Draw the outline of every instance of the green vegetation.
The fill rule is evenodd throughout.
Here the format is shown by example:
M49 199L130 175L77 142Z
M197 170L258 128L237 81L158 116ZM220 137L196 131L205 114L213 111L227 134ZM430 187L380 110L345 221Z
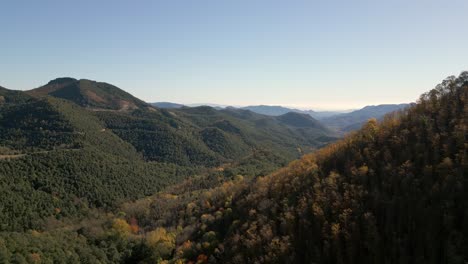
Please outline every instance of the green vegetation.
M129 111L95 108L91 111L69 101L48 96L37 98L0 88L1 147L4 154L0 160L0 259L7 263L46 263L67 260L71 263L188 263L464 263L468 258L468 180L468 73L462 73L458 78L450 77L433 90L422 96L417 104L404 111L388 115L380 122L369 120L360 131L287 165L291 159L333 140L332 135L312 118L299 114L269 117L242 110L228 109L219 111L208 107L169 109L140 108Z
M164 187L201 170L197 168L180 167L174 164L152 163L144 162L138 152L130 145L111 132L105 130L101 123L93 114L66 102L52 98L37 99L26 96L27 100L12 104L8 103L2 104L0 119L2 124L0 136L2 143L0 157L0 197L1 203L0 230L11 230L40 229L48 217L56 218L85 215L91 207L114 207L119 201L140 198L153 193ZM4 93L7 102L17 102L17 92Z
M6 148L18 150L43 150L69 146L73 144L73 130L70 124L49 104L45 101L32 99L27 96L18 95L15 91L10 93L4 93L3 97L5 101L0 107L0 123L2 124L0 128L0 141L3 148L2 152L6 152Z
M176 236L171 258L185 261L243 263L382 263L464 263L468 257L468 194L467 189L468 162L467 130L468 118L468 73L463 73L460 77L447 79L435 89L422 96L418 104L403 112L387 116L381 123L371 120L359 131L334 144L291 164L286 168L266 177L259 177L251 182L241 177L201 189L173 190L137 207L127 207L128 217L136 217L144 230L163 228Z
M130 112L98 111L94 113L104 122L107 127L124 140L130 143L143 155L146 160L175 163L181 165L215 166L240 160L258 150L265 150L281 156L287 161L300 157L303 153L308 152L336 139L332 133L311 118L304 118L304 125L294 126L290 124L289 116L281 117L271 117L260 115L244 110L216 110L210 107L197 107L167 110L155 109L151 111L143 110L138 110Z
M288 127L277 122L271 132L264 136L257 132L252 121L208 108L174 112L154 108L113 86L107 84L69 78L60 78L27 93L0 88L0 239L0 252L2 260L6 259L12 262L58 261L67 255L72 262L115 262L119 260L154 256L143 252L166 247L168 242L157 242L167 235L162 229L149 235L148 246L121 234L125 226L123 218L119 228L112 224L119 218L118 205L148 196L190 177L216 178L220 181L240 172L250 175L265 175L292 159L301 155L297 148L312 149L320 144L304 140L305 136L299 140L281 142L290 132ZM100 232L90 231L86 224L97 213ZM275 141L282 144L259 144L254 140L247 140L254 131L255 137L266 142ZM318 136L329 135L327 130L316 131ZM131 231L132 237L138 237L140 233ZM115 217L109 217L109 212L116 212Z
M105 109L114 110L126 110L142 108L147 108L150 106L142 101L134 97L130 94L112 85L105 83L82 79L83 80L78 80L71 78L58 78L39 88L31 90L28 93L35 96L44 96L48 95L59 98L66 99L84 107Z

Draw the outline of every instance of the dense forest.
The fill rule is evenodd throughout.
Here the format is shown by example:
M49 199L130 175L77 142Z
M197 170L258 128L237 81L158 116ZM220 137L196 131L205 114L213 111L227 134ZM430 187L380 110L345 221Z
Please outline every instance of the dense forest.
M307 156L268 176L249 179L239 175L227 180L217 178L191 179L151 198L122 206L126 216L120 219L130 228L138 224L138 232L127 235L129 241L139 241L149 248L138 260L148 262L166 259L176 262L245 263L465 263L468 258L468 194L467 189L468 155L468 71L456 78L452 76L421 97L417 104L406 110L389 115L381 122L371 120L359 131L338 142Z
M22 231L30 229L40 229L52 218L59 219L65 217L84 217L92 208L111 209L122 202L150 195L185 178L223 169L224 174L231 175L238 171L254 175L269 173L301 155L303 150L310 151L336 139L330 131L321 126L311 127L306 130L296 129L284 122L261 115L239 116L215 110L209 107L183 110L174 113L155 108L110 84L86 80L78 80L71 78L58 78L39 88L24 92L0 89L0 156L1 222L0 231ZM267 122L257 129L257 121Z
M267 117L244 110L225 109L221 111L206 107L163 110L140 105L132 109L97 109L98 104L76 103L64 97L51 97L61 84L40 94L23 93L0 89L1 150L0 169L1 206L0 259L6 263L51 263L55 262L84 263L466 263L468 256L468 71L457 77L449 77L434 89L422 95L417 103L406 109L388 115L380 121L371 119L358 131L286 165L290 160L335 140L335 135L313 119L301 114Z
M77 230L81 222L97 217L99 223L108 218L107 214L117 213L120 204L149 196L187 178L212 177L228 178L241 173L254 176L268 174L305 152L310 151L336 139L335 135L325 127L319 125L305 129L292 126L281 120L251 113L222 112L208 107L180 110L175 113L153 107L112 85L93 81L68 78L58 78L41 87L25 92L10 90L0 87L0 239L0 260L13 263L32 262L39 256L45 262L51 260L60 261L67 257L72 262L94 262L98 260L114 262L124 256L121 252L127 246L116 249L117 256L112 256L100 245L94 245ZM114 236L110 236L110 246L115 247Z

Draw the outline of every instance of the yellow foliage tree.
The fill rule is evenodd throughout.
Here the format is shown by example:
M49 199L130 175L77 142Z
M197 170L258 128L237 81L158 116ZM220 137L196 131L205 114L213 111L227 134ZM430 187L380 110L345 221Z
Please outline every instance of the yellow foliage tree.
M121 236L126 237L130 235L132 231L131 226L123 219L114 219L112 224L112 228L117 234Z
M148 233L146 237L146 241L149 247L153 249L155 254L160 257L162 258L170 256L175 248L175 235L166 231L164 228L158 228Z

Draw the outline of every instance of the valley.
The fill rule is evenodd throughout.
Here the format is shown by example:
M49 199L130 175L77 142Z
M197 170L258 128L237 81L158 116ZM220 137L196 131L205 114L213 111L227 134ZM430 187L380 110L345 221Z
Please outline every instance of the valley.
M246 109L201 107L156 108L109 84L70 78L58 78L39 88L24 92L0 88L0 191L0 259L29 263L39 258L50 263L68 259L72 262L98 263L219 263L303 263L310 258L320 263L375 263L387 259L397 263L422 259L435 264L441 259L461 260L467 256L466 185L467 166L468 76L465 71L458 78L450 77L420 98L416 104L391 107L388 111L401 110L367 119L362 128L343 136L336 131L369 115L355 112L317 120L305 113L290 112L280 115L262 115ZM430 227L438 232L424 233ZM411 245L411 252L400 245Z

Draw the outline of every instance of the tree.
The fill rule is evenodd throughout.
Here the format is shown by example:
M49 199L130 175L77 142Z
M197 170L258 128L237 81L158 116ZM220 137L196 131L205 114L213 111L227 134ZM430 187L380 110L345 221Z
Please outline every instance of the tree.
M157 257L166 258L172 255L173 251L175 248L175 235L166 231L166 229L160 227L146 234L146 242L148 246L152 249L155 256Z

